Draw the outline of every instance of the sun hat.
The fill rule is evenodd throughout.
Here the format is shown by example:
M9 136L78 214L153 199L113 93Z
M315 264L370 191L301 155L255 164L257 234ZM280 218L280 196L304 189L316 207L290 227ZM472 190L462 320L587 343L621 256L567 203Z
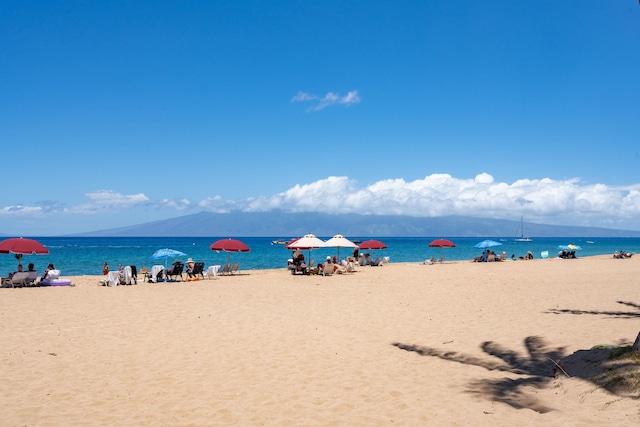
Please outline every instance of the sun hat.
M190 256L187 261L187 263L193 263L194 262L192 258Z

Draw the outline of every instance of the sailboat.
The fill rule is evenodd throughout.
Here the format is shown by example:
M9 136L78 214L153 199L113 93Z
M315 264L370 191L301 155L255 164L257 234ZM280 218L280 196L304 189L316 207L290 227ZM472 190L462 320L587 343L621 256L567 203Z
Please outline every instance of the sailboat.
M521 222L516 232L516 235L515 242L530 242L534 241L529 237L524 237L523 217L521 217ZM518 232L520 232L520 234L518 237Z

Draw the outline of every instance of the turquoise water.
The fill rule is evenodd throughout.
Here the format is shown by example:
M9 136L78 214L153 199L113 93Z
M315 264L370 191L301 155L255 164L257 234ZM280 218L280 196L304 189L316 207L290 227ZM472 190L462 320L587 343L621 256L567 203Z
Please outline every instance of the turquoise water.
M206 266L226 263L229 254L212 252L208 247L219 238L215 237L177 237L173 238L159 237L148 238L108 237L76 238L66 237L42 237L37 239L50 250L50 255L25 256L22 262L25 267L30 262L34 263L38 271L42 271L50 261L66 275L101 275L104 260L114 270L119 264L151 267L165 262L149 259L156 250L167 247L184 252L186 256L204 262ZM516 242L509 238L493 249L497 254L505 250L508 256L523 256L530 250L539 259L541 251L549 251L549 256L556 256L558 245L575 244L583 248L576 253L578 257L613 253L620 250L636 253L640 252L640 238L534 238L533 242ZM250 247L251 253L230 253L232 262L239 261L241 270L284 268L291 253L281 245L272 245L271 241L281 237L259 237L238 238ZM429 248L427 244L436 238L380 238L387 246L386 250L370 251L373 257L389 256L391 262L421 262L433 256L440 256L441 250L437 248ZM441 249L446 260L472 260L474 256L480 255L482 251L473 246L483 238L448 238L456 244L455 248ZM13 255L0 254L0 272L2 276L16 269L17 261ZM338 248L325 248L312 251L311 258L320 262L328 255L337 255ZM340 258L351 255L350 248L340 248ZM488 237L498 242L502 239ZM331 236L319 236L326 240ZM168 259L169 265L174 259Z

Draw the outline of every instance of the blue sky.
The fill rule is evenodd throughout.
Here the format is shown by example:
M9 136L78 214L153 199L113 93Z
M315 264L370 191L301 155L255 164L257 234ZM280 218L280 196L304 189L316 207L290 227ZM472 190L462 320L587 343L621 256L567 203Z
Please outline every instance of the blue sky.
M458 214L557 224L584 225L640 230L640 4L632 0L532 1L236 1L0 1L0 137L4 170L0 200L0 232L15 235L55 235L124 226L203 211L273 210L433 216Z

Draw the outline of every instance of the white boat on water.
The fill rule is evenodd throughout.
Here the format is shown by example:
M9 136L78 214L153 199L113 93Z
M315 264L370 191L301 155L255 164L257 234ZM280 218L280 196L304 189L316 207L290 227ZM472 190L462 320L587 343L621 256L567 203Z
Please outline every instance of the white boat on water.
M528 237L525 237L524 233L524 229L523 225L524 225L523 221L523 217L521 217L521 222L517 230L516 231L516 236L514 240L516 242L533 242L532 238Z

